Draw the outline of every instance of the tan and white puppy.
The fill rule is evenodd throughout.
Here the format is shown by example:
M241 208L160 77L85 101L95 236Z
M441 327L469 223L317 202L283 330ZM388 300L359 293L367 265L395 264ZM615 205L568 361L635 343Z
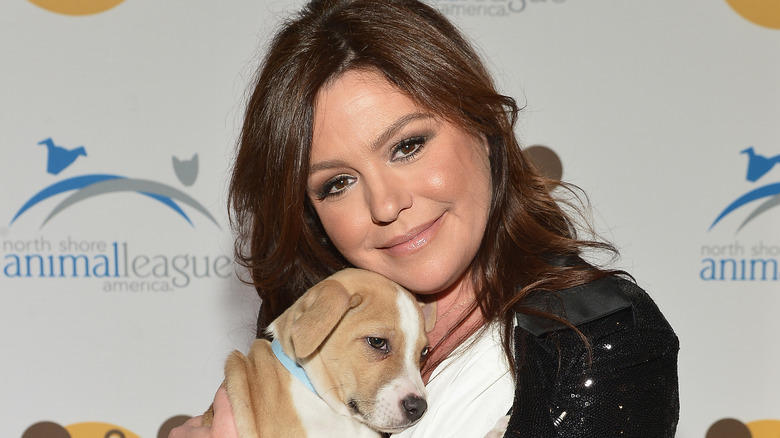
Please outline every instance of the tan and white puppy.
M426 332L432 328L435 317L425 318L420 306L409 292L381 275L358 269L347 269L332 275L309 290L269 326L268 331L279 344L274 346L266 340L255 340L246 356L235 350L228 358L225 368L225 382L240 437L380 437L379 432L399 432L416 423L427 409L425 389L420 374L421 362L428 350ZM286 361L299 365L305 373L303 380L296 377L282 364ZM211 408L204 416L204 424L211 424ZM273 348L284 350L280 358L274 354ZM309 379L314 391L306 386L305 377Z

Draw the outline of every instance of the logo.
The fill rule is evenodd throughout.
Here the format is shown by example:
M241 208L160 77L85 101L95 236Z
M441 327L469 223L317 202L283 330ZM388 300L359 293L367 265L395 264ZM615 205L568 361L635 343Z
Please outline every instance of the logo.
M163 204L179 215L191 225L192 221L176 201L186 204L205 216L219 228L218 223L202 205L182 191L165 184L148 180L132 178L111 174L91 174L73 177L54 183L35 194L22 206L11 220L11 225L23 214L31 208L47 199L65 192L73 191L75 192L59 203L49 214L40 226L42 227L57 215L75 204L99 195L121 192L134 192ZM57 146L50 137L37 144L45 145L48 151L47 172L53 175L57 175L76 161L79 157L87 155L83 146L71 149ZM191 186L197 178L198 168L198 157L196 153L190 160L182 161L173 156L173 167L179 181L186 186Z
M497 17L506 17L516 15L534 7L545 5L560 4L567 0L436 0L435 5L442 13L449 16L462 17L474 17L478 16Z
M780 245L771 241L773 236L753 237L761 230L752 230L750 240L735 240L731 237L728 242L702 245L700 251L702 266L699 275L702 280L709 281L778 281L780 277ZM759 217L767 215L776 207L780 206L780 181L765 182L780 161L780 155L768 155L749 147L739 152L747 157L747 166L745 179L751 188L728 204L715 218L708 228L709 233L727 226L727 219L734 216L758 202L757 206L742 216L741 222L736 226L735 234L742 232Z
M124 232L139 236L131 230L114 231L107 237L90 230L89 223L111 221L128 213L121 208L108 208L99 203L93 203L86 218L83 209L73 209L81 215L74 220L72 215L63 214L76 204L89 204L94 198L129 193L148 200L141 215L145 219L168 213L195 228L191 215L193 210L215 226L211 229L220 230L218 222L203 205L183 190L151 179L129 177L111 173L89 173L60 179L35 193L19 207L10 219L9 228L2 228L2 260L0 275L13 279L85 279L102 281L102 291L107 292L168 292L187 287L196 279L217 278L227 279L233 275L233 259L225 255L208 255L174 252L170 239L151 241L147 235L128 239ZM85 163L89 153L84 146L66 147L59 145L51 137L38 142L39 147L46 147L46 173L58 177L64 172ZM57 197L61 198L48 212L39 227L41 231L49 224L70 215L68 225L77 224L76 230L68 235L39 234L32 236L12 236L11 229L22 222L32 220L32 211L38 211ZM198 154L186 159L172 158L172 172L183 186L190 187L196 182L199 168ZM165 245L167 249L147 250L149 246Z
M124 428L109 423L93 422L78 423L65 426L52 422L47 421L37 423L31 426L23 433L21 438L140 438L138 435ZM165 421L159 428L157 437L167 437L172 429L181 425L189 419L189 416L174 416Z
M775 29L780 29L780 2L773 0L726 0L730 7L736 11L742 17L749 21L764 27Z
M743 221L737 229L737 233L750 222L774 207L780 205L780 182L774 182L751 190L739 197L731 203L721 212L710 226L710 230L714 227L724 218L738 209L751 203L758 200L767 199L749 214ZM776 164L780 163L780 155L769 157L764 156L755 152L753 147L749 147L740 153L748 155L747 171L746 180L752 183L756 182L770 172Z
M61 14L79 16L96 14L114 8L120 4L125 0L35 0L27 0L40 7L49 11Z
M720 420L714 423L707 431L705 438L772 438L780 436L780 420L761 420L744 423L736 419L729 418Z

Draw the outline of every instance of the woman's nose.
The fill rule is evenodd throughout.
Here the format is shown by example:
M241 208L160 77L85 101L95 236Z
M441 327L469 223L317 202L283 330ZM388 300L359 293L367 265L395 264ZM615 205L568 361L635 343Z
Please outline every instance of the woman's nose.
M408 209L412 204L412 194L405 188L403 182L389 174L375 174L370 177L365 179L367 203L374 223L389 223L395 221L403 210Z

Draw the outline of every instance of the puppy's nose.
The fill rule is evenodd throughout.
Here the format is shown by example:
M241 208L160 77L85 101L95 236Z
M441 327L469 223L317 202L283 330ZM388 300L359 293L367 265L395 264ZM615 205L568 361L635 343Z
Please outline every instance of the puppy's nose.
M421 397L414 395L410 395L402 400L402 406L405 414L407 418L411 421L415 421L423 415L427 408L427 403L425 399Z

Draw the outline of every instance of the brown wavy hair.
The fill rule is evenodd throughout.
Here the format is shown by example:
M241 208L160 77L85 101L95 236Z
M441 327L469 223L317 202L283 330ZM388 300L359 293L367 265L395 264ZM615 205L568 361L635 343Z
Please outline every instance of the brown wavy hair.
M463 35L436 9L415 0L313 0L281 28L272 41L257 76L247 107L229 192L230 221L236 233L236 258L247 269L262 302L257 324L257 337L264 336L264 328L311 286L337 270L350 266L330 242L306 194L315 102L319 90L347 70L364 69L376 71L422 107L474 134L484 135L489 145L492 177L492 199L486 231L470 270L478 301L471 311L480 311L486 320L504 320L504 348L512 364L510 341L514 311L534 312L522 306L522 298L535 291L554 291L595 280L609 273L583 261L582 252L591 249L615 251L610 245L594 240L578 240L574 215L567 214L560 199L553 199L552 191L578 194L570 186L544 178L523 154L513 131L520 109L513 98L499 94L483 62ZM581 210L575 201L575 213ZM437 364L425 364L428 370Z

